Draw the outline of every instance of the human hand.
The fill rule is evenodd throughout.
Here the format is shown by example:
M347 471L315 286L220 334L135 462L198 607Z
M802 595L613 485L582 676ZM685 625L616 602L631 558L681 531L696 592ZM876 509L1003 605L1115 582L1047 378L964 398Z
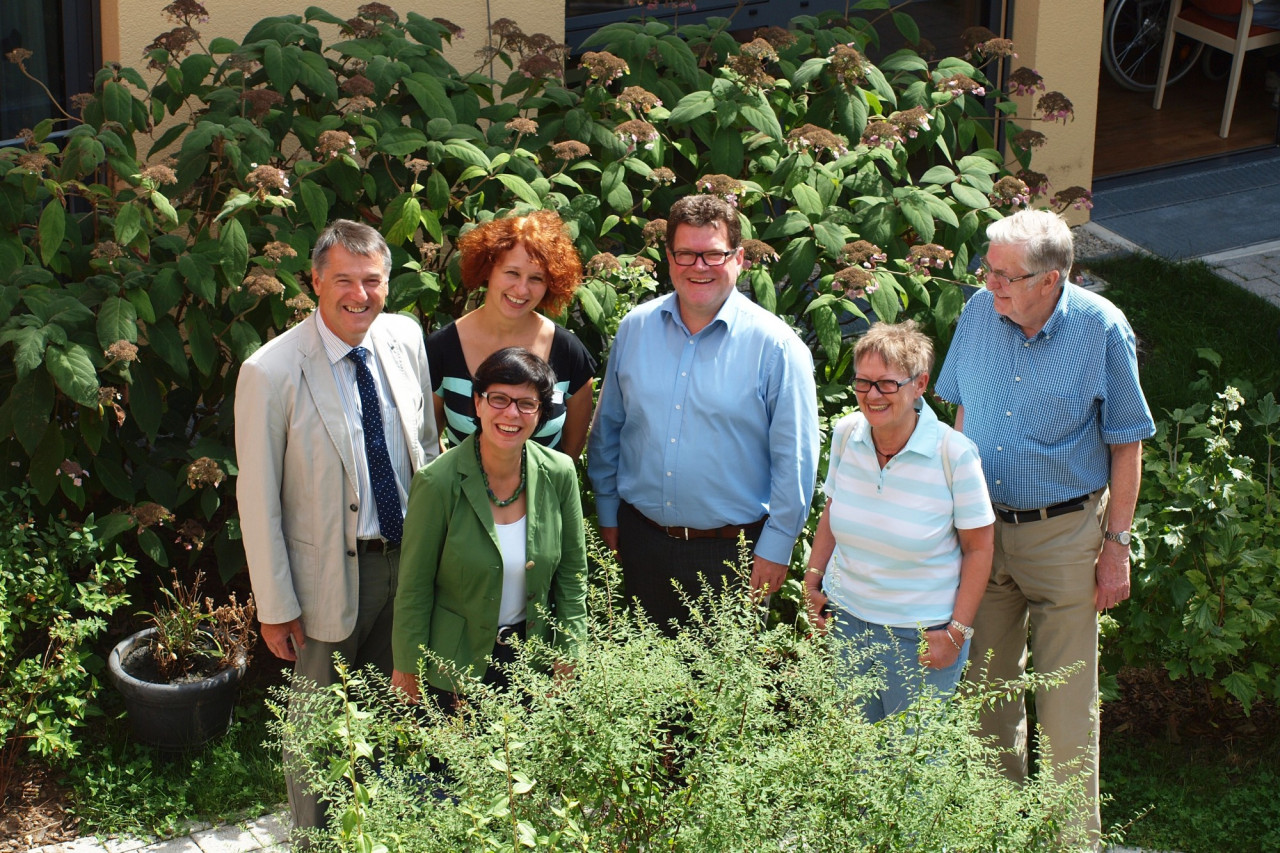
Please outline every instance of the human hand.
M283 623L260 623L260 631L262 638L272 653L279 659L292 662L297 660L297 651L305 647L305 636L301 620L300 618Z
M944 669L954 664L958 658L962 645L956 646L957 641L948 626L944 628L925 631L925 637L927 644L927 648L924 654L919 655L918 660L921 665L931 669L939 670Z
M618 526L611 527L599 527L600 536L606 546L615 554L618 552Z
M420 702L419 680L417 675L408 673L393 669L391 681L392 687L398 690L406 704L415 705Z
M1122 602L1130 596L1130 556L1128 546L1108 541L1104 542L1097 561L1096 570L1095 607L1099 613Z
M766 594L777 592L785 580L788 568L786 564L775 562L756 555L753 560L750 582L750 587L755 593Z
M825 608L828 602L828 598L821 588L822 575L813 569L806 571L805 580L805 602L810 622L817 634L821 635L826 633L827 623Z

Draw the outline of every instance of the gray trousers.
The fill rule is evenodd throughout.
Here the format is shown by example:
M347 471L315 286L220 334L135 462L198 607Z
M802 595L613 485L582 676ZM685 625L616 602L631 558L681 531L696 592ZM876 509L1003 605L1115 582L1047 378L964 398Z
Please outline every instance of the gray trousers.
M359 557L359 596L357 622L352 634L342 642L324 642L308 636L295 664L294 673L323 688L333 685L338 679L332 663L334 653L340 653L344 661L355 669L372 664L389 677L392 669L392 617L398 578L399 549L381 553L362 553ZM296 829L323 828L326 822L326 808L316 795L308 790L307 780L286 769L286 785L293 824ZM292 714L299 695L296 691L289 707ZM287 768L291 758L287 750L282 756Z

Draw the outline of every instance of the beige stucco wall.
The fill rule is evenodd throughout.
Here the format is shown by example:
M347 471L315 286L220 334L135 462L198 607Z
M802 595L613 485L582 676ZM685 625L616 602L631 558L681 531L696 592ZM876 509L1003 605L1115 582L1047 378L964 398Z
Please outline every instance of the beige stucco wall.
M413 11L426 16L447 18L464 29L463 37L455 40L446 55L460 70L472 67L475 52L486 44L489 20L512 18L527 33L544 32L561 42L564 36L564 4L536 0L457 0L447 3L412 0L382 0L401 15ZM139 67L146 46L159 34L176 26L161 11L170 0L101 0L103 59ZM220 36L240 40L259 19L273 15L300 14L310 5L315 5L340 17L350 18L366 0L316 0L312 2L283 2L279 0L202 0L210 13L209 23L197 26L204 41ZM335 36L335 28L321 24L321 30L327 41Z
M1022 123L1046 134L1048 143L1033 154L1032 168L1049 176L1054 192L1075 185L1090 188L1098 108L1098 83L1104 4L1101 0L1018 0L1013 5L1013 40L1019 56L1013 66L1026 65L1043 75L1048 91L1061 91L1074 105L1075 119L1065 124L1044 122ZM1040 93L1035 96L1018 99L1018 116L1030 116ZM1088 212L1069 210L1066 217L1074 224L1088 220Z

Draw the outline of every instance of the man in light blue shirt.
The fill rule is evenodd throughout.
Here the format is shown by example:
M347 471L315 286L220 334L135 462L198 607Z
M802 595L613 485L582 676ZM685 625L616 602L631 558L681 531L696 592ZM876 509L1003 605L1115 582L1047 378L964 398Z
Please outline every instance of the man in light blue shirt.
M981 662L990 650L990 665L970 670L970 678L1013 679L1024 674L1029 644L1034 667L1042 673L1080 666L1062 685L1036 694L1037 720L1051 747L1053 770L1059 779L1083 774L1090 804L1069 841L1095 850L1099 842L1098 779L1098 613L1129 597L1129 530L1137 501L1141 468L1141 441L1155 433L1152 418L1139 385L1135 337L1122 312L1109 301L1068 282L1073 256L1072 232L1057 214L1027 209L990 225L987 231L991 244L983 264L987 284L965 307L935 388L940 397L960 405L955 426L976 443L996 515L993 572L974 622L970 659ZM1017 782L1027 777L1028 731L1022 695L984 712L981 729L1001 746L1005 773Z
M735 290L744 259L738 211L719 197L699 195L677 201L667 221L667 256L675 293L635 307L622 321L613 345L588 446L589 474L594 487L602 538L620 556L627 599L634 598L661 627L688 617L671 581L696 594L700 572L715 589L723 585L730 574L723 561L736 562L738 534L744 533L754 554L750 582L753 590L775 592L785 580L793 546L807 519L815 482L819 442L812 356L789 325Z

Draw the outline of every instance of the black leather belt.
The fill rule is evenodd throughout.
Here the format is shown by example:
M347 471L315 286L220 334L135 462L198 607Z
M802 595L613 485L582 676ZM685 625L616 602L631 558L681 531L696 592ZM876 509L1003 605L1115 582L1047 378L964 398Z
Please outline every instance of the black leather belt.
M358 553L381 553L385 552L389 553L398 549L399 544L390 542L381 538L374 539L358 539L357 546Z
M1092 495L1085 495L1042 508L1026 510L1016 510L1011 508L993 505L994 510L998 518L1007 523L1020 524L1044 520L1082 510Z
M495 642L497 645L504 646L510 645L514 638L522 638L526 636L527 620L513 625L500 626L497 631Z

